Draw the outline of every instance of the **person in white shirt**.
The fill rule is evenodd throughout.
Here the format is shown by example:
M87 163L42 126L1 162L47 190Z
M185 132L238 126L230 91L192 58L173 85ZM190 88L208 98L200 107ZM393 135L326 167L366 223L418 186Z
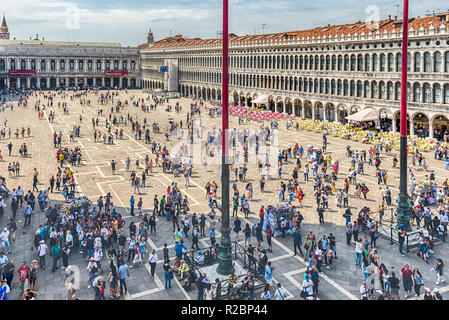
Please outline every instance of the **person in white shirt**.
M203 251L198 251L198 256L195 260L195 263L199 265L203 265L205 261L205 255L201 252Z
M304 279L303 284L303 289L308 297L313 295L313 284L309 276L308 276Z
M157 254L155 249L154 248L149 256L149 262L151 270L151 275L153 279L154 277L155 269L157 260L158 260Z
M102 260L103 254L102 249L100 247L96 247L94 251L94 260L96 263L99 270L103 271L101 267Z
M10 232L9 232L8 228L5 227L2 232L1 231L0 238L1 244L0 249L6 248L8 252L9 250L10 252L9 236Z
M369 290L366 286L366 282L365 284L364 282L360 288L360 292L361 298L363 300L368 300L368 296Z
M65 242L67 246L71 249L73 246L73 235L72 235L70 230L67 230Z
M48 247L45 243L44 240L41 240L37 250L39 257L39 264L41 269L45 269L45 257L48 252Z

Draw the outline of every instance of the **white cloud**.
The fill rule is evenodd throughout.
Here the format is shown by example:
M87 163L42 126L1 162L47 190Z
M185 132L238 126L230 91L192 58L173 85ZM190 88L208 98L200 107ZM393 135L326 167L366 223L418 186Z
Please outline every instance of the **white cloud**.
M179 0L175 1L157 0L147 1L129 0L125 2L86 0L75 1L53 0L20 0L16 1L0 0L0 8L5 12L12 37L25 39L38 33L49 40L107 41L120 42L124 45L136 45L145 41L148 28L152 29L157 39L168 36L170 29L172 34L180 34L191 37L215 37L216 32L222 29L222 0ZM391 0L322 0L318 2L312 2L308 0L280 0L276 1L260 0L230 0L230 31L239 35L262 31L261 23L266 23L265 32L280 32L290 30L299 30L330 24L347 23L367 18L365 8L371 4L379 6L381 18L385 18L387 14L396 15L396 10ZM428 0L419 2L415 1L411 3L411 16L424 15L427 10L446 9L448 0ZM67 8L73 6L79 6L79 28L69 28Z

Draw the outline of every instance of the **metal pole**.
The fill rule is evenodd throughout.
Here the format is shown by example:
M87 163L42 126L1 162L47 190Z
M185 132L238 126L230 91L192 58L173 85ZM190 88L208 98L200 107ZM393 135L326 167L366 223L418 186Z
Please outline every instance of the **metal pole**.
M402 53L402 61L401 94L400 126L400 184L399 205L397 209L397 228L402 225L407 232L411 231L410 220L410 213L409 200L407 192L407 87L408 57L408 16L409 2L408 0L404 0L403 17L403 30Z
M228 17L229 5L228 0L223 0L223 26L222 61L222 178L222 200L221 239L217 252L218 262L217 273L224 275L232 274L234 270L232 263L232 249L230 236L229 201L229 177L228 144L229 112L229 91L228 82L229 78L228 71L228 57L229 53L228 42Z

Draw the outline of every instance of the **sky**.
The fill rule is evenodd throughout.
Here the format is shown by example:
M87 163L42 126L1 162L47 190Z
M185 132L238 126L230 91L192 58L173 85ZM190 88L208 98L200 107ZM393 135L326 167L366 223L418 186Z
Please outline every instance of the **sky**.
M146 42L147 33L150 28L154 34L155 40L159 40L171 35L181 34L190 38L215 38L221 29L222 21L222 0L78 0L74 1L66 0L0 0L0 7L6 16L11 38L22 39L35 38L37 33L41 39L56 41L74 41L119 42L124 46L136 46ZM359 21L371 21L397 15L402 16L402 0L321 0L317 1L305 0L230 0L230 19L229 31L238 35L270 33L300 30L327 25L341 24ZM410 17L424 16L433 11L441 12L449 11L449 0L410 0Z

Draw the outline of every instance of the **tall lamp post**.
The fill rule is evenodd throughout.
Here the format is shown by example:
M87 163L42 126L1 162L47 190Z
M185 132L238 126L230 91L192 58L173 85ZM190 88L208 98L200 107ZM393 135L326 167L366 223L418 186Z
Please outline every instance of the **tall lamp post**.
M409 2L408 0L404 0L403 17L403 30L402 53L402 65L401 69L402 74L401 81L401 99L400 122L400 185L399 204L397 210L397 229L401 224L406 231L411 231L410 221L411 217L411 210L409 204L409 199L407 191L407 83L408 61L408 16Z
M229 146L227 136L229 124L229 110L229 91L228 82L229 78L228 71L228 22L229 0L223 0L223 15L222 68L222 153L222 200L221 237L217 253L218 262L217 273L221 275L227 275L232 274L234 270L232 262L232 251L230 235L229 202L229 169L228 148Z

